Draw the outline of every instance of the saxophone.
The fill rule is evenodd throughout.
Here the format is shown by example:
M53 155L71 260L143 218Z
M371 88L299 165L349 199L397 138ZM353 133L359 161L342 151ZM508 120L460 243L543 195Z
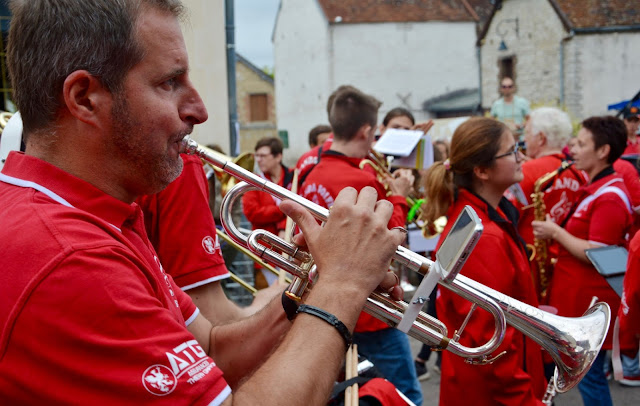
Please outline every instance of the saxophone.
M546 207L544 201L544 192L553 184L550 181L554 179L571 166L574 162L563 161L559 168L540 177L534 184L534 191L531 195L532 203L534 210L534 219L538 221L545 221L546 217ZM534 237L534 247L532 259L537 264L540 288L540 295L541 299L545 299L547 294L547 290L549 282L551 268L555 261L548 259L548 240L544 239L538 239Z

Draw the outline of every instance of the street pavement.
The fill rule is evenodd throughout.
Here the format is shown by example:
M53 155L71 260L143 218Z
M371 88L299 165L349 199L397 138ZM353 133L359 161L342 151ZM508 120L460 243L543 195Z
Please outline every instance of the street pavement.
M427 366L431 376L428 380L420 382L424 399L423 406L438 406L439 394L440 375L433 370L433 366L437 357L433 353L427 363ZM611 380L609 384L614 406L640 406L640 387L625 387ZM565 393L557 395L555 402L555 406L582 406L582 401L578 389L575 388ZM421 347L421 342L409 337L413 355L417 355Z

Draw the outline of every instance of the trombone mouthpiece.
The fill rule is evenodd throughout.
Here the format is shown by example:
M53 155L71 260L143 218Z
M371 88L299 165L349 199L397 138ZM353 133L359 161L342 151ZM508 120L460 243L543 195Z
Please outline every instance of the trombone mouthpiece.
M187 134L182 140L180 146L180 153L185 153L191 155L193 155L196 151L198 147L198 146L197 142L190 138Z

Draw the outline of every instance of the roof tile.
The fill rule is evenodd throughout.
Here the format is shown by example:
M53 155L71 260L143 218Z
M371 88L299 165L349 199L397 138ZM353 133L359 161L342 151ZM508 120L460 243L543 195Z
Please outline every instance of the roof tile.
M464 5L464 0L318 0L329 22L354 23L399 22L411 22L440 21L457 22L474 21L474 17ZM486 0L465 0L482 20L488 16L491 10L491 0Z
M637 25L640 24L640 1L636 0L555 0L562 11L567 17L573 28L598 28L603 27Z

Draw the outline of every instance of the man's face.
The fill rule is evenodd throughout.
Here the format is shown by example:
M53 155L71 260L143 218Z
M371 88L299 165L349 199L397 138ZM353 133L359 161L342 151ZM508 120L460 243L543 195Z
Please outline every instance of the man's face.
M501 81L501 86L500 90L504 97L505 96L506 96L514 94L515 90L515 86L513 80L509 79L510 78L506 78Z
M318 134L317 141L317 145L318 145L322 146L327 139L328 139L331 134L331 132L325 132L327 133L322 133Z
M627 135L632 137L637 133L640 126L640 119L637 117L629 117L623 120L627 129Z
M540 145L542 134L534 134L532 129L531 120L528 120L525 125L524 130L524 139L526 146L526 155L532 158L536 158L540 152Z
M256 150L254 156L257 164L261 171L266 174L273 174L278 167L280 166L280 162L282 158L282 154L274 155L271 150L269 146L262 146Z
M155 193L164 188L178 176L182 169L182 161L179 155L181 139L192 131L194 125L207 120L207 112L199 95L188 77L188 58L181 31L177 19L171 15L151 8L144 8L139 18L137 36L145 52L143 60L132 68L125 77L122 91L113 93L112 116L112 142L109 146L116 166L122 175L126 192L134 196Z

